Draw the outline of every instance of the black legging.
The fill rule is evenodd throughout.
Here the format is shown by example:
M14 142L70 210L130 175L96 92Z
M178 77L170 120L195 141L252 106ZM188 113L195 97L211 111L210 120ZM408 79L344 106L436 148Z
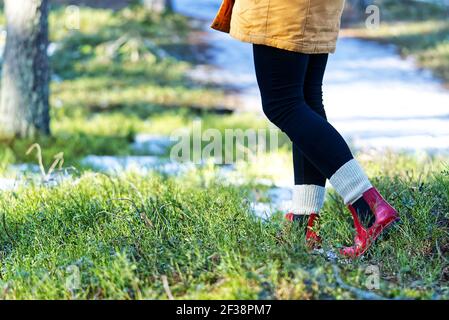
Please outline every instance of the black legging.
M305 54L293 52L262 45L253 45L254 59L257 79L261 94L264 112L270 121L286 133L293 143L293 147L296 184L310 184L324 186L326 181L344 164L353 159L353 155L345 141L332 125L327 122L322 99L322 83L327 61L327 54Z
M327 120L326 114L323 103L323 93L322 88L324 75L328 59L328 54L317 54L309 56L309 60L304 80L304 86L303 91L306 104L315 112L322 117ZM293 159L295 183L297 185L315 185L324 187L326 182L326 178L302 153L299 147L293 144Z

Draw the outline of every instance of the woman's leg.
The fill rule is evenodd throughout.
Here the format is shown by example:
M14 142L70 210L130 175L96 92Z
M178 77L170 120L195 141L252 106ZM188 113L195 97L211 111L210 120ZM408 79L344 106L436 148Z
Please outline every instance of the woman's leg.
M307 215L320 212L324 203L326 177L305 157L297 146L293 143L293 160L295 183L295 187L293 191L293 210L294 214ZM312 109L315 112L324 119L327 119L323 103L323 93L322 88L324 75L328 59L328 54L317 54L310 55L305 76L303 93L306 102Z
M322 117L312 110L306 102L304 91L305 81L309 64L312 59L310 55L302 54L254 44L254 56L257 78L261 93L264 112L272 122L285 132L302 153L304 157L318 169L324 177L328 178L335 189L348 205L353 217L356 233L354 246L345 248L339 251L346 257L357 257L364 254L385 229L399 219L398 213L379 193L371 184L367 176L352 155L346 143L339 133ZM374 218L373 224L367 228L360 222L360 215L371 214Z
M290 137L292 141L302 152L305 157L321 172L323 176L329 179L336 190L344 199L346 204L351 203L359 198L366 191L372 187L365 173L354 159L350 150L343 138L328 122L310 108L305 101L304 87L307 70L310 59L310 55L287 51L262 45L254 45L254 58L257 78L261 94L264 112L271 121Z

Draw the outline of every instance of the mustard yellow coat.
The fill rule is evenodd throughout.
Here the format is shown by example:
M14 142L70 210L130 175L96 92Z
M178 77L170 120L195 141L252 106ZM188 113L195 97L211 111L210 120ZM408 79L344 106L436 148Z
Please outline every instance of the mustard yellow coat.
M345 0L223 0L221 7L212 25L214 29L230 33L230 35L239 40L256 44L261 44L291 51L306 53L331 53L335 51L340 25L341 17L344 6Z

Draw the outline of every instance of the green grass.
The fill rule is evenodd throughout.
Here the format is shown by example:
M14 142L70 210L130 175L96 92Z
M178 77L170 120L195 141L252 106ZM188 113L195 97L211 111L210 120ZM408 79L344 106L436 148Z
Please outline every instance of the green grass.
M422 3L414 1L403 2L391 1L378 1L381 11L381 26L377 29L366 29L364 25L356 25L344 30L344 34L354 36L365 39L395 44L403 56L411 56L415 58L420 67L429 69L447 84L449 84L449 21L448 23L449 11L447 8L426 3Z
M401 212L402 222L386 241L379 243L364 259L351 262L331 262L321 255L310 255L303 244L303 236L296 226L284 222L280 213L264 222L254 217L249 206L255 185L248 184L237 187L226 185L216 179L212 168L198 169L176 179L152 175L144 176L130 172L116 177L86 172L77 179L53 188L30 186L19 191L0 194L0 204L2 219L0 236L1 278L0 298L15 299L43 298L84 299L167 299L161 278L167 277L171 293L177 298L280 299L364 298L336 281L335 266L346 285L366 291L367 267L373 265L380 269L380 289L370 292L388 298L449 298L448 267L449 172L438 169L444 166L439 162L421 162L405 157L392 156L376 160L376 167L365 163L381 191ZM323 212L323 235L326 249L351 243L350 214L344 209L340 200L332 193ZM404 171L403 164L416 169ZM424 173L431 166L435 174Z
M386 21L424 21L430 18L437 19L446 19L449 12L444 6L427 2L423 2L414 0L376 0L372 2L381 8L382 19Z

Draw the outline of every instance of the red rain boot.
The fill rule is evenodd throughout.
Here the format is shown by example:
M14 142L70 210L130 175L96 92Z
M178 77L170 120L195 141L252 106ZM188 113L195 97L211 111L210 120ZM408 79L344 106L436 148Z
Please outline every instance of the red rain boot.
M309 248L313 249L317 249L320 248L322 240L320 236L316 233L314 229L316 229L319 219L319 215L317 214L311 214L309 217L307 226L306 231L306 244ZM285 216L287 220L294 222L295 220L296 215L292 213L289 213Z
M356 233L354 245L355 246L343 248L340 252L343 256L350 258L355 258L364 254L370 247L377 238L381 235L383 231L395 222L399 220L399 214L379 193L376 188L371 188L363 194L363 197L370 207L375 217L375 221L371 227L367 228L363 227L356 212L355 208L351 205L348 206L352 214L354 221Z

